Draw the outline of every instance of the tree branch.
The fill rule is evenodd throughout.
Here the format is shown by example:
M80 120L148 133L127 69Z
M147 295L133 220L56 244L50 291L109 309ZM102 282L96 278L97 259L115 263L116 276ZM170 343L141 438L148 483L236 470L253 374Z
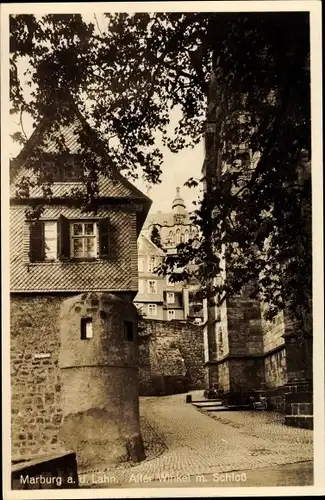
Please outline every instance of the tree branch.
M28 139L28 138L23 125L23 106L20 111L20 115L19 124L26 140Z

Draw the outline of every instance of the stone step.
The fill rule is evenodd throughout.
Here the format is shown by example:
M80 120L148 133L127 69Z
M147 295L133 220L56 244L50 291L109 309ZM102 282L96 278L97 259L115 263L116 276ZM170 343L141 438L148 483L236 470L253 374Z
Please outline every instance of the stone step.
M229 411L229 407L227 407L220 405L217 405L208 407L201 408L208 412L228 411Z
M207 411L241 411L252 410L252 407L249 405L244 405L240 406L219 406L203 408Z
M192 400L192 403L196 404L197 403L216 403L220 402L221 404L221 399L204 399L202 400Z
M216 401L198 402L196 401L192 403L195 406L201 408L211 407L218 406L222 406L222 402L220 401Z

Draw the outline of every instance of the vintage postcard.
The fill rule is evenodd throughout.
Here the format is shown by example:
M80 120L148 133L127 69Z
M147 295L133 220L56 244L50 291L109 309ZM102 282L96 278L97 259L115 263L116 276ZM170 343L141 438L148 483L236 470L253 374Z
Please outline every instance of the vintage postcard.
M324 493L324 373L322 169L321 3L313 1L229 2L6 3L1 5L2 209L3 494L6 499L153 497L276 496Z

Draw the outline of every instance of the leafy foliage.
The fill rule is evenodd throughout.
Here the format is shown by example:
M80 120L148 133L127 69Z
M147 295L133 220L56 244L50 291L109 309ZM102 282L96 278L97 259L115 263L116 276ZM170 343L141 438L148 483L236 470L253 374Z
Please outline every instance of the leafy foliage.
M80 139L89 173L86 183L88 205L95 196L98 171L108 173L114 168L136 177L141 170L146 180L155 183L160 181L163 154L156 145L158 138L174 152L198 144L205 135L206 155L204 170L207 189L204 199L193 216L193 222L201 229L198 238L179 245L177 255L167 257L164 270L183 269L175 279L195 277L202 282L202 294L209 297L218 292L220 301L243 290L250 283L255 283L253 292L269 303L269 318L285 307L297 321L302 331L310 331L311 303L311 192L309 168L310 140L309 18L305 12L259 13L194 13L105 14L105 29L99 27L96 16L93 23L86 22L81 15L48 15L37 19L31 15L12 16L10 40L11 60L10 81L11 111L20 115L21 131L13 137L21 143L26 139L23 127L23 113L28 112L36 123L45 115L57 123L69 120L69 106L64 105L72 97L88 123L96 130L96 136L88 131ZM24 77L31 89L30 99L25 98L19 67L21 57L29 64ZM170 133L170 110L176 107L181 110L181 119L174 131ZM42 152L41 146L30 155L30 166L35 169ZM64 141L58 140L58 148L65 149ZM225 260L227 265L226 274L222 273ZM28 177L23 190L27 191Z
M159 248L163 247L162 246L161 243L161 238L160 233L157 227L158 226L153 226L150 237L151 241Z

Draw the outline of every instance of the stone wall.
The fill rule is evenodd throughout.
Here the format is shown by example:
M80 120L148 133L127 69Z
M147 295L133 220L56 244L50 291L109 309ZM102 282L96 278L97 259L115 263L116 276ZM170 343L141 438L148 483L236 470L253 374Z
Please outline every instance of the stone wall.
M24 296L11 294L11 360L12 458L14 462L45 455L73 450L77 452L78 465L87 466L98 460L137 460L136 453L142 457L139 423L138 388L137 322L135 305L113 294L86 294L77 296L29 294ZM94 338L82 339L81 318L92 319ZM104 441L101 435L106 429L106 446L102 446ZM131 334L128 327L134 325ZM83 459L86 450L88 455Z
M263 349L263 341L260 314L260 310L259 301L248 299L244 297L236 297L233 299L228 300L227 307L228 336L229 348L229 354L242 355L258 355L262 353Z
M218 365L218 388L221 390L225 391L229 391L230 389L230 382L229 365L228 361L226 361Z
M62 449L62 445L58 444L58 434L62 419L62 411L60 403L61 381L60 370L58 366L59 344L59 312L61 303L64 297L51 295L22 297L12 294L11 299L11 393L12 415L12 455L14 460L28 457L34 454L43 454Z
M183 390L204 389L204 359L203 336L202 327L185 322L169 321L158 321L146 319L142 321L139 334L139 368L140 394L147 395L161 393L164 388L160 386L163 382L161 377L165 377L169 386L168 392L172 392L172 387L170 387L171 379L167 377L173 377L176 385L175 391L179 392L180 387L180 383L183 377Z
M234 391L243 390L260 389L264 382L264 372L262 356L263 354L263 339L260 310L260 305L258 301L250 299L244 296L237 296L231 299L228 299L226 304L217 316L216 337L216 344L217 348L216 357L218 368L218 389L225 391Z
M285 348L284 348L265 357L264 362L265 378L265 382L266 388L274 388L279 387L283 385L287 382L287 376L286 363Z
M264 315L266 311L266 307L263 303L261 306L261 322L263 334L263 349L265 353L266 353L284 344L284 340L283 335L285 331L284 316L282 311L271 321L265 320Z
M230 391L248 391L252 390L259 389L263 386L264 378L263 359L245 358L243 359L230 359L229 362L230 386Z

